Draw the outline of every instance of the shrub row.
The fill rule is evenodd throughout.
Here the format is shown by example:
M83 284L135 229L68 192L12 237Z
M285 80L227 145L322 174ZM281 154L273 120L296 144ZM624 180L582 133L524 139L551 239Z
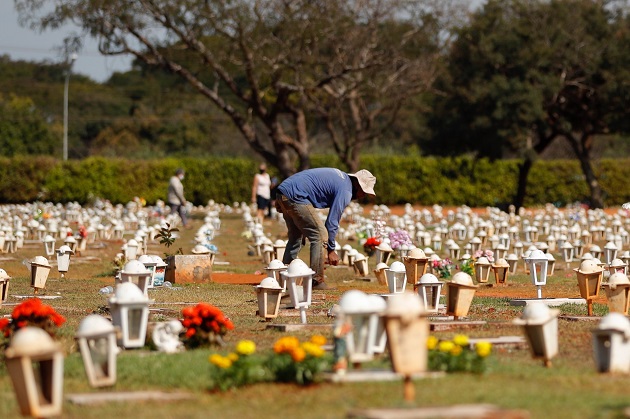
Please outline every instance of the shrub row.
M252 160L236 158L137 160L90 158L84 160L62 162L49 157L17 157L13 158L0 158L0 203L20 203L42 200L65 203L73 200L84 204L96 197L105 198L114 203L124 203L141 196L150 204L165 198L168 181L178 166L186 168L185 188L187 199L196 204L204 204L211 199L225 203L248 201L251 195L251 182L258 163ZM404 203L482 206L501 206L512 202L517 187L518 161L512 160L491 161L484 159L477 160L465 157L445 158L365 155L362 159L362 168L370 169L377 177L377 202L391 205ZM560 205L587 200L589 192L578 162L573 160L537 161L530 172L525 205L530 206L551 202ZM604 190L607 205L619 205L630 200L630 189L627 180L630 176L630 166L626 160L602 160L595 163L595 169ZM337 159L326 156L313 156L312 161L314 167L330 166L341 167Z

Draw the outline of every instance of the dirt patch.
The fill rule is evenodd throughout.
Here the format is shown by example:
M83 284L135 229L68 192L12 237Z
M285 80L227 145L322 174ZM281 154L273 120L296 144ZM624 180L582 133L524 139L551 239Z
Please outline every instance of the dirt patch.
M265 278L265 274L247 274L225 273L217 273L213 272L211 276L211 282L221 283L226 284L239 284L258 285Z

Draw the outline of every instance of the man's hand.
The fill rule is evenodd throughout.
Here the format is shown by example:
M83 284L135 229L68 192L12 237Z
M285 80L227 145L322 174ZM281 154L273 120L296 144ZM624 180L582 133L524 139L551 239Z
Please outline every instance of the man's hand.
M328 250L327 256L328 260L328 262L330 265L337 266L339 262L339 257L334 250Z

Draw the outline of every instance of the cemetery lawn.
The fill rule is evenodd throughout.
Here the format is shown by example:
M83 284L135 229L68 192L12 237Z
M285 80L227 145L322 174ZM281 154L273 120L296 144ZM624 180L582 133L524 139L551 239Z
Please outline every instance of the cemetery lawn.
M73 257L67 277L61 280L54 266L47 283L46 295L62 297L45 301L68 319L58 333L65 351L64 397L76 393L130 392L148 390L187 394L189 398L177 401L128 401L82 406L64 399L63 418L131 417L140 418L253 418L289 417L298 418L342 418L355 409L378 408L402 408L480 403L529 412L532 418L619 418L629 404L630 377L597 373L593 357L591 330L596 327L597 321L559 320L560 353L546 369L540 360L533 360L527 347L495 347L489 361L489 369L484 375L454 374L415 381L415 401L404 402L402 382L371 382L336 384L324 382L306 388L284 384L261 384L222 393L208 391L208 357L215 349L202 349L167 355L146 348L121 352L118 357L117 384L112 388L98 390L89 388L74 338L79 322L87 315L93 313L108 315L107 297L98 293L100 288L114 284L114 258L123 242L98 241L79 257ZM148 293L155 301L151 308L150 323L180 317L182 308L203 301L216 305L230 317L236 328L225 337L228 351L241 339L253 339L260 350L268 350L278 338L291 334L305 339L316 333L331 337L331 328L314 328L288 333L266 328L268 324L255 316L257 307L252 286L212 283L200 284L174 284L175 289L153 289ZM479 286L467 320L486 320L487 324L468 328L461 327L431 333L440 338L449 338L462 332L473 338L523 335L511 322L523 309L509 305L511 298L535 298L536 291L521 266L519 274L509 277L506 287ZM258 257L248 255L248 240L240 235L245 228L240 215L221 214L222 227L214 241L219 250L214 268L215 277L264 279L264 265ZM355 279L353 272L345 267L330 267L326 272L330 284L336 286L335 290L315 292L316 301L308 315L309 324L332 324L326 312L348 289L359 289L369 293L386 293L384 285ZM13 255L0 255L0 265L11 277L8 303L18 303L17 295L32 295L29 274L21 260L44 254L42 245L32 245ZM554 275L543 289L543 297L580 297L575 274L558 261ZM0 418L19 417L19 411L5 365L0 363ZM156 242L150 244L148 253L162 256L181 247L185 254L191 253L195 231L182 230L174 246L168 249ZM565 305L560 307L563 315L586 316L586 305ZM279 239L281 230L275 222L266 221L265 230L271 233L271 240ZM601 316L608 312L603 293L595 303L595 314ZM390 368L386 356L362 368ZM272 323L299 324L299 316L282 316ZM0 307L0 315L10 315L14 305L6 304ZM202 224L203 213L192 220L196 228Z

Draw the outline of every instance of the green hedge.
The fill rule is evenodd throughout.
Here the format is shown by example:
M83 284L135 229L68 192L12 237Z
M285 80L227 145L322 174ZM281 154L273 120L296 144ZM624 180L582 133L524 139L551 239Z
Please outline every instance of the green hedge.
M149 204L165 198L168 180L179 166L187 169L184 184L187 198L195 204L205 204L211 199L221 203L250 202L252 178L257 169L258 161L236 158L137 160L93 158L77 161L62 162L49 157L26 157L0 158L0 203L21 203L39 200L87 203L97 196L115 203L125 203L136 197L144 197ZM362 157L362 168L370 169L377 177L377 203L392 204L414 203L428 205L437 203L443 205L498 206L510 203L517 187L518 161L512 160L490 161L486 159L389 156L366 155ZM532 168L528 182L526 205L531 206L551 202L560 205L588 199L589 192L578 162L574 160L537 161ZM607 205L619 205L630 200L630 188L627 181L630 177L629 160L602 160L595 162L595 169L604 190ZM338 159L327 156L313 156L312 161L313 167L331 166L343 168Z

